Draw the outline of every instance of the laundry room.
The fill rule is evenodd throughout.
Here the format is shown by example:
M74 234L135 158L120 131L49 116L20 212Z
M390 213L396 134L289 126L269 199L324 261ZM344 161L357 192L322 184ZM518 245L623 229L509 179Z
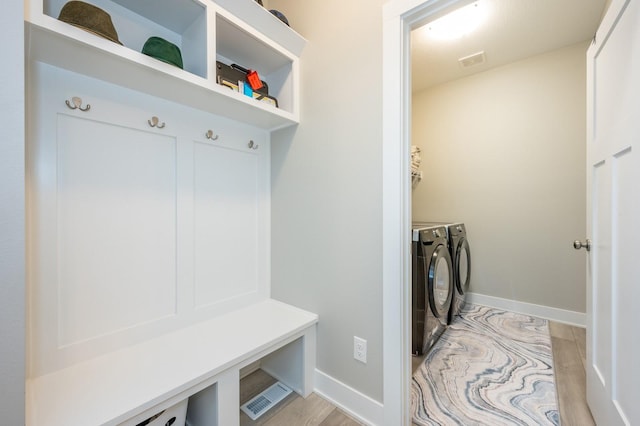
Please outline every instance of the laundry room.
M592 18L569 26L558 16L570 10L542 4L479 0L439 17L411 31L411 191L412 247L412 413L414 424L429 425L456 419L462 424L496 424L502 415L531 424L558 424L561 415L567 424L590 424L590 416L570 418L566 410L563 377L547 373L544 369L526 368L528 377L535 377L538 406L531 411L499 402L519 400L517 370L507 365L553 365L552 352L548 334L556 325L541 318L584 326L586 305L586 259L570 245L586 228L586 70L586 54L603 2L592 4ZM548 349L527 358L518 342L534 339ZM562 401L558 415L554 400L557 388ZM532 40L541 27L552 31ZM484 386L496 387L492 392L482 392ZM491 360L492 369L486 370L485 360ZM493 376L494 367L504 374ZM564 32L555 31L562 23Z
M561 38L541 35L537 41L527 40L533 29L555 28L561 24L539 4L522 15L509 1L491 2L493 17L475 31L454 40L443 40L429 24L412 32L412 145L418 149L421 161L412 189L412 221L463 222L466 226L472 260L470 294L478 302L523 311L544 310L547 316L562 317L568 322L579 322L585 309L585 258L572 248L571 242L585 230L585 96L586 72L585 53L589 45L589 27L583 22L565 31ZM459 59L480 52L482 58L468 67L458 64ZM510 33L510 39L495 43L497 32ZM500 22L500 14L511 17Z

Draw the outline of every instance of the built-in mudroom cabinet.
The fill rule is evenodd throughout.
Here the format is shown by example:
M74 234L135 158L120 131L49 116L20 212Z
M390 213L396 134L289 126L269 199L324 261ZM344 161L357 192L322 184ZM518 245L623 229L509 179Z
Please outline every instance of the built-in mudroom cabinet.
M110 15L122 45L57 19L67 0L26 0L27 98L28 324L27 425L137 425L159 413L185 411L188 426L239 425L239 382L241 369L256 364L305 397L313 390L316 315L270 298L270 156L271 132L299 123L299 56L306 41L253 0L89 0ZM215 62L236 63L258 71L278 105L251 97L218 83ZM145 41L154 35L179 46L184 64L183 69L141 53Z

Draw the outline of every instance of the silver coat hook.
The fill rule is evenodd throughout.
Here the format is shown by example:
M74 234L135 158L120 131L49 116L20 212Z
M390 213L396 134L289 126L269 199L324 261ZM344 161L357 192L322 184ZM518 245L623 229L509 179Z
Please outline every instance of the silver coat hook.
M148 120L148 125L149 123L150 127L155 127L160 129L165 127L165 123L163 121L160 125L158 117L154 116L150 119L152 120Z
M258 149L259 145L254 143L253 139L252 141L251 139L248 144L248 146L249 148L254 150Z
M218 134L214 135L212 130L208 130L206 133L206 138L212 140L217 140L219 136Z
M71 102L70 104L69 100L65 100L65 104L71 109L73 110L78 109L81 111L85 112L89 110L91 105L87 104L83 109L82 104L82 99L78 97L72 97Z

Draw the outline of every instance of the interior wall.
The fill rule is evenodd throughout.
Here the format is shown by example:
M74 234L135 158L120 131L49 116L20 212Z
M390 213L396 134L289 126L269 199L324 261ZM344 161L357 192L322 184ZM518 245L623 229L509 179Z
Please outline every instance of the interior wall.
M585 42L431 88L413 95L413 144L421 147L424 178L413 191L412 212L414 220L461 221L467 225L472 257L471 292L579 312L585 312L586 299L585 288L586 259L583 252L574 250L571 242L583 237L586 229L585 135L586 121L586 50L589 45Z
M301 59L301 123L297 128L280 132L272 138L272 296L319 314L317 342L317 368L337 380L378 401L382 401L382 157L382 111L381 90L382 0L302 2L295 0L269 0L269 6L285 14L293 28L308 40ZM364 338L368 344L367 364L353 359L353 336Z
M0 401L0 423L8 425L25 425L25 253L24 188L25 184L24 157L24 34L23 1L10 1L3 4L3 12L0 16L0 25L3 29L3 36L0 40L0 44L6 66L0 67L0 110L2 114L0 153L0 368L0 387L2 394Z

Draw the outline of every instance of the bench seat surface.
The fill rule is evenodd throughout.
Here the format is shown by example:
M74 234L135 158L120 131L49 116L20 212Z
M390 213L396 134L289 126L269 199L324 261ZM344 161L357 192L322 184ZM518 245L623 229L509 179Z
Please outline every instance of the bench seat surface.
M233 367L259 353L304 331L318 321L317 315L271 299L267 299L252 305L159 337L75 365L53 373L27 380L27 417L29 426L58 426L119 424Z

